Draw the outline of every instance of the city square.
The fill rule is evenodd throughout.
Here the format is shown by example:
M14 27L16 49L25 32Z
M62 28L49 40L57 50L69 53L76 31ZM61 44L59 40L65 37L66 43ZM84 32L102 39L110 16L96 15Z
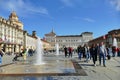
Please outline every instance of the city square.
M98 62L96 67L94 66L93 65L92 61L88 63L84 62L84 59L80 60L78 59L76 54L74 54L73 58L64 58L64 56L63 54L57 55L50 54L48 55L44 55L44 58L46 59L43 60L45 63L46 64L38 65L33 66L33 62L31 60L34 58L32 57L28 57L28 59L24 62L22 58L19 58L19 62L17 62L13 63L12 60L14 56L4 56L3 59L3 65L0 66L0 71L1 69L0 75L0 79L3 80L69 80L102 80L119 80L120 77L118 76L120 75L119 71L120 65L120 61L119 57L115 57L110 60L107 60L107 67L99 66ZM4 59L10 59L8 60L4 61L6 60ZM52 60L51 58L52 56ZM54 62L54 66L53 64Z
M36 1L28 0L1 0L0 3L0 61L0 80L119 80L120 78L120 22L119 16L120 10L120 0L62 0L49 0L51 1L45 0Z

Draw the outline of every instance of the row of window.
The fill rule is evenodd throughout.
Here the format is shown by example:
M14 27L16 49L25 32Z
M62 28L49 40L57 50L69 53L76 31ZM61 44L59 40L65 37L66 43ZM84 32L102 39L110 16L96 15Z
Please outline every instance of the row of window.
M0 38L1 38L6 41L8 42L12 42L19 43L20 44L23 40L23 32L18 30L18 29L13 28L4 24L0 24Z
M92 38L90 37L86 37L84 40L84 41L81 39L64 39L66 40L60 39L59 40L57 39L49 38L45 39L49 42L87 42Z
M56 42L78 42L78 40L56 40Z
M70 46L78 48L77 47L81 44L77 44L73 43L74 44L59 44L59 47L64 47L65 46L69 47Z
M55 40L49 39L46 41L51 42L79 42L77 41L81 42L81 40Z

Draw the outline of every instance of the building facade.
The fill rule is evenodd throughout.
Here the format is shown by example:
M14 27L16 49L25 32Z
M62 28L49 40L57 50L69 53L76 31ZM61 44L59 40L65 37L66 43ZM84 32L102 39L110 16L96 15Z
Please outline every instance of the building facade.
M15 12L12 12L9 17L9 19L5 19L1 17L0 18L0 50L1 48L4 52L9 53L15 53L20 52L20 51L23 46L23 38L24 40L23 35L23 23L21 23L18 19L18 17Z
M41 45L43 45L43 49L46 50L51 50L52 48L51 49L51 44L45 40L43 39L41 39L41 40L43 44Z
M31 36L29 33L28 35L27 31L24 31L24 49L28 49L27 50L31 49L35 50L36 49L37 41L36 31L33 31Z
M49 33L47 34L45 34L45 40L50 43L51 47L51 49L54 49L55 47L56 39L56 35L53 30Z
M31 49L35 50L36 48L36 43L37 45L36 41L37 43L36 31L33 31L31 36L29 33L28 35L27 31L23 30L23 23L20 22L18 18L18 17L15 12L12 12L9 17L9 19L5 19L1 17L0 18L0 50L2 49L6 54L9 53L9 54L16 53L20 53L20 52L24 50L22 49Z
M116 38L118 47L120 47L120 29L117 29L109 31L106 37L106 41L107 43L105 44L109 45L113 45L113 41L115 37Z
M91 32L84 32L80 35L66 35L60 36L56 35L54 31L52 30L50 33L46 34L45 35L46 42L47 40L51 45L54 50L55 48L55 44L59 44L59 48L62 49L64 48L64 46L68 47L72 47L76 49L79 45L83 45L89 43L87 42L93 39L93 33Z
M97 38L93 39L94 40L89 41L89 45L101 43L99 42L105 42L103 43L107 46L113 46L113 42L114 38L116 38L118 47L120 47L120 29L115 29L117 30L112 30L107 33L109 34L106 34Z
M107 34L105 35L101 36L92 40L91 40L88 42L89 46L92 46L92 44L98 44L102 42L105 43L106 46L106 38Z

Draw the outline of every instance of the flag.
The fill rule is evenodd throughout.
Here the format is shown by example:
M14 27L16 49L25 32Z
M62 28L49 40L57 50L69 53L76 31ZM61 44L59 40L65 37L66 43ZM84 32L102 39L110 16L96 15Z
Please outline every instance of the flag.
M104 34L103 39L106 39L106 35L105 36Z

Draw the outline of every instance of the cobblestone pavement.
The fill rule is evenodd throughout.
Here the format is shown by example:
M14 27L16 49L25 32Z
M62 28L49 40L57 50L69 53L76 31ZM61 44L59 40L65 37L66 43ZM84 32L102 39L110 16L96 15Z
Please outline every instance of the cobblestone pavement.
M99 66L98 64L99 64L97 60L97 64L96 68L95 65L94 67L92 61L87 62L89 63L84 62L84 59L83 59L80 61L77 57L77 55L74 55L73 58L64 58L64 54L62 57L61 55L62 59L73 60L77 62L83 69L87 74L87 76L76 75L72 75L66 76L65 75L59 76L48 76L50 75L46 76L23 76L24 75L20 76L4 76L6 75L2 76L0 74L0 80L120 80L120 57L112 57L111 60L106 60L106 67L101 66L103 65ZM7 64L12 63L12 60L14 56L4 56L3 58L3 62L2 66L3 65ZM29 58L29 59L33 59L31 58L33 57ZM22 59L21 57L20 59Z

